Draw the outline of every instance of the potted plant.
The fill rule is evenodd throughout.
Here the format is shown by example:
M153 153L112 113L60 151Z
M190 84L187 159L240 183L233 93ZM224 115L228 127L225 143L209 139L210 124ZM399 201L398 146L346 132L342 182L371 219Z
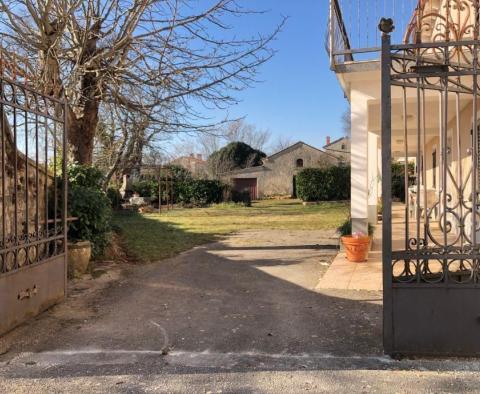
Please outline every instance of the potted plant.
M373 233L373 226L368 225L368 234L357 232L352 233L352 228L351 219L347 219L338 229L340 233L341 237L341 241L345 250L346 254L347 260L351 262L365 262L367 259L369 251Z

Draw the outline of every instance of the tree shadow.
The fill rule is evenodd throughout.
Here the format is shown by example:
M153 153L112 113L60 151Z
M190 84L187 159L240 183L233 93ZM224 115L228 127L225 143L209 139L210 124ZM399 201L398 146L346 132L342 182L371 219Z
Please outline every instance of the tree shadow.
M378 357L382 355L382 310L379 293L336 291L321 293L306 285L312 277L321 275L320 260L323 255L321 249L298 245L289 248L273 247L236 248L222 242L211 245L204 245L170 259L151 264L134 267L127 279L114 284L95 300L96 317L83 324L67 325L60 331L43 338L28 351L57 352L71 352L73 360L77 351L89 349L125 354L147 353L140 361L133 358L126 364L111 362L98 363L97 357L83 363L95 363L95 368L79 368L67 363L51 368L34 369L29 376L39 377L84 375L89 376L138 373L145 365L168 368L166 358L160 353L186 354L240 355L236 369L277 369L296 370L309 363L305 355L336 357ZM140 215L137 224L145 229L161 226L174 237L182 235L184 239L198 236L164 223ZM272 364L261 360L274 360L285 356L292 360L285 364ZM183 367L206 372L210 366L196 365ZM272 251L277 252L273 258L262 256ZM17 377L20 372L13 369L7 373ZM307 368L323 368L317 363ZM331 250L326 250L328 256L333 256ZM350 368L342 364L336 368Z

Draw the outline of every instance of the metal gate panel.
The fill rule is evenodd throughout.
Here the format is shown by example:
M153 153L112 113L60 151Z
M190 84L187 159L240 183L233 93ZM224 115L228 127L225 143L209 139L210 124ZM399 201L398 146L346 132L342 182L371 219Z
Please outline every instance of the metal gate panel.
M0 202L1 206L0 229L0 335L11 329L29 317L35 315L61 300L66 294L67 203L66 168L66 114L64 101L39 92L16 65L3 62L2 51L0 47Z
M386 353L400 355L480 355L480 213L478 153L479 147L478 90L479 43L477 39L396 45L391 45L389 33L384 33L382 39L382 144L384 311L384 345ZM405 204L392 204L392 159L403 159ZM478 37L477 25L470 27L472 36Z

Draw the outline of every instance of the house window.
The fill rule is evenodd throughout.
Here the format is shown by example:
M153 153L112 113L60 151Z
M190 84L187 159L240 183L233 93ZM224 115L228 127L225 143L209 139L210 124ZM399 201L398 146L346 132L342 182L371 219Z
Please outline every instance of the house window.
M342 150L345 150L346 149L346 145L344 144L342 144L341 147Z
M304 164L303 159L297 159L296 163L296 167L300 168L304 166Z

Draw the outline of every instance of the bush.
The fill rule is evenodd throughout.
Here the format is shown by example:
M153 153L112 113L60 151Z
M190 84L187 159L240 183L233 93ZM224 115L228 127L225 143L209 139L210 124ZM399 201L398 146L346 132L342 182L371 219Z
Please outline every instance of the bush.
M68 168L67 174L69 183L68 204L68 216L79 218L69 224L68 235L69 240L76 241L89 240L92 244L92 251L94 257L101 255L108 243L108 235L111 229L111 220L112 214L110 200L102 189L103 174L96 168L83 165L73 165Z
M183 183L181 192L177 197L178 201L184 204L190 204L196 206L203 206L214 203L220 203L223 199L223 194L225 186L223 183L217 180L191 179L188 181Z
M221 181L217 180L195 179L190 172L182 167L172 165L168 167L170 169L173 179L173 199L175 203L180 203L186 205L202 206L223 201L223 197L225 186ZM148 197L158 201L159 191L158 180L153 179L135 182L132 186L132 191L137 193L142 197ZM166 183L162 181L162 200L164 203L167 199Z
M352 234L352 222L350 218L349 218L337 228L337 230L340 234L342 236L347 236ZM373 235L375 229L373 225L370 223L368 223L368 235L371 236Z
M107 196L110 201L111 208L116 210L120 208L121 203L122 199L121 195L118 189L113 187L109 187L107 190Z
M154 198L158 198L158 191L159 189L157 180L143 180L135 182L131 185L131 189L133 193L137 193L142 197Z
M297 195L304 201L321 201L344 200L350 199L350 166L332 166L324 168L306 168L299 172L296 178Z
M251 197L250 193L248 189L242 191L238 191L232 190L231 194L231 198L232 202L243 205L246 207L251 207L252 203Z
M392 162L391 170L391 183L392 197L405 203L405 167L403 163L396 162ZM410 176L414 171L414 164L409 162L408 166L409 176L409 181L408 183L411 187L414 183L414 178Z

